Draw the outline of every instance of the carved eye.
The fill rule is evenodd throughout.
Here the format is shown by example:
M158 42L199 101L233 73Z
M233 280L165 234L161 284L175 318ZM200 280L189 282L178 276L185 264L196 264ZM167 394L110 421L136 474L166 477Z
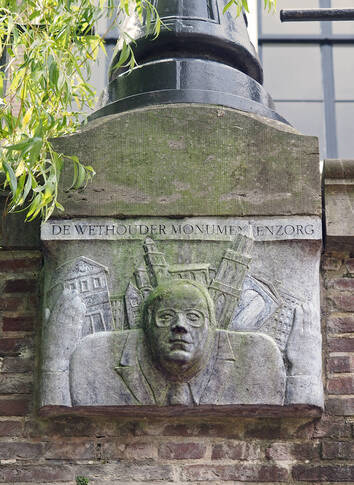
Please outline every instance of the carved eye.
M169 310L164 310L166 311L162 311L157 314L156 323L159 326L167 326L171 324L175 318L175 314L173 311Z
M193 310L187 310L185 314L186 318L190 325L197 327L202 325L204 321L204 317L203 313L197 310L191 309Z
M173 319L174 315L172 312L165 312L161 314L160 313L159 317L161 320L166 321L171 321Z
M195 322L201 319L202 315L194 311L188 311L186 315L187 319L192 322Z

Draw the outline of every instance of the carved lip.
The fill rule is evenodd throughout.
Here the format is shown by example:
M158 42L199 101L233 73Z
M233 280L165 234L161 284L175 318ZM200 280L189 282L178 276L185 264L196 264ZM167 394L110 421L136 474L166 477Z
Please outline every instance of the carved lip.
M193 344L193 342L188 340L180 339L170 339L170 341L169 341L172 347L176 347L177 346L183 349L183 347L187 346L188 345Z

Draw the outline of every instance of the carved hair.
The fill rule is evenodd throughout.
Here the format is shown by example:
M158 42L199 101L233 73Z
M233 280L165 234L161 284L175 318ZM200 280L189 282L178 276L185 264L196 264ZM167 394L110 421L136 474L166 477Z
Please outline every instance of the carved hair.
M216 328L216 322L214 304L206 287L195 281L187 279L173 279L161 283L151 292L144 305L143 312L143 328L147 328L149 325L153 307L154 307L155 303L159 301L166 296L171 294L171 291L178 286L184 286L188 285L196 288L205 300L208 310L209 327Z

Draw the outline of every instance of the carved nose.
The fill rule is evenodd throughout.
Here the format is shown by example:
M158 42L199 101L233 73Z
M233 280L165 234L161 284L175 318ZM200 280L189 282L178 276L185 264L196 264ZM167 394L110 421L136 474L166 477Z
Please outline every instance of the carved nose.
M179 314L176 319L172 326L171 325L171 330L176 333L186 333L188 332L188 328L184 318L183 316Z

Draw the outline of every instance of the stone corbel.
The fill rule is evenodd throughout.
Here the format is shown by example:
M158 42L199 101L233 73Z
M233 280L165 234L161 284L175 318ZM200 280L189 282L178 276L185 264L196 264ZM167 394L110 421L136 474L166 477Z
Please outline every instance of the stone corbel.
M325 218L325 240L326 248L330 250L347 250L353 248L354 244L354 160L344 159L328 159L324 161L324 196Z

